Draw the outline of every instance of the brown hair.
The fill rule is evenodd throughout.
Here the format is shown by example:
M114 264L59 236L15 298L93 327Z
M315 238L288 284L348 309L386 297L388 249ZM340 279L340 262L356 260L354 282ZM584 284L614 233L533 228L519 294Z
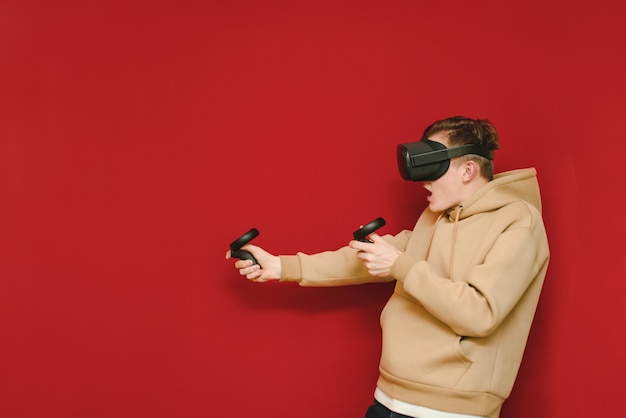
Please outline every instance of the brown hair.
M423 138L428 138L438 132L445 132L447 135L449 146L454 147L470 144L480 144L491 150L499 149L498 138L498 134L494 126L489 120L483 119L473 119L461 116L455 116L434 122L424 130ZM483 157L473 154L469 154L458 158L462 161L472 160L477 162L480 167L481 175L487 179L492 181L494 170L493 161Z

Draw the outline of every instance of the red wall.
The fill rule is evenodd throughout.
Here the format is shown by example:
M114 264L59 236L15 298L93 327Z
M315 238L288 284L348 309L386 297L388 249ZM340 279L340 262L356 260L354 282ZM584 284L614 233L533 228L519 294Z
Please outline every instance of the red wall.
M401 181L395 166L395 144L418 139L423 128L435 119L458 114L491 119L501 131L501 149L497 154L497 171L533 166L538 169L553 256L520 377L502 415L506 418L615 416L622 411L622 389L612 376L623 376L624 273L623 156L621 150L626 93L623 58L625 6L621 2L376 1L61 1L5 0L0 3L0 417L36 417L361 417L370 402L376 379L379 344L378 315L392 289L390 284L306 290L295 285L253 284L241 279L224 255L230 242L253 225L262 232L255 242L275 253L312 252L343 246L358 226L380 215L389 221L383 233L411 227L426 203L420 185Z

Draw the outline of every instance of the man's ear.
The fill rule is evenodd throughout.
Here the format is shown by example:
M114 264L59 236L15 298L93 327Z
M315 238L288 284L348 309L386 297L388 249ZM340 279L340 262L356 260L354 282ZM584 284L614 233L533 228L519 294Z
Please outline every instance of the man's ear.
M480 168L476 161L470 160L469 160L465 162L464 166L464 170L462 174L462 178L464 182L468 182L470 181L479 175Z

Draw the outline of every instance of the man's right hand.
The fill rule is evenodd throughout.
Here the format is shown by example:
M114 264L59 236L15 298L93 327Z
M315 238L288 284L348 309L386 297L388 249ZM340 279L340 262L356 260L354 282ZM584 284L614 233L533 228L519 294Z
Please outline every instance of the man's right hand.
M259 247L251 244L247 244L240 249L248 251L258 260L259 264L253 264L252 260L243 260L237 259L234 265L239 270L239 274L254 282L265 282L273 280L279 280L281 275L281 262L279 257L271 254ZM226 254L226 259L231 259L231 252L229 249Z

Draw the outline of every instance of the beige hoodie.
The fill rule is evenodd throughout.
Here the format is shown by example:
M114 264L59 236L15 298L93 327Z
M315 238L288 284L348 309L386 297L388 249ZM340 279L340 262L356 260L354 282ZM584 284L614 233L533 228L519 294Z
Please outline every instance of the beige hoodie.
M281 281L297 281L304 286L332 286L396 280L395 290L381 314L383 340L378 387L389 396L407 402L445 411L492 417L498 417L503 402L509 396L518 371L546 272L549 258L548 242L541 216L541 203L535 168L529 168L499 174L462 205L439 215L425 209L412 232L404 231L395 236L384 237L403 252L392 265L391 278L371 277L352 249L345 247L336 251L307 255L281 256L283 271Z

